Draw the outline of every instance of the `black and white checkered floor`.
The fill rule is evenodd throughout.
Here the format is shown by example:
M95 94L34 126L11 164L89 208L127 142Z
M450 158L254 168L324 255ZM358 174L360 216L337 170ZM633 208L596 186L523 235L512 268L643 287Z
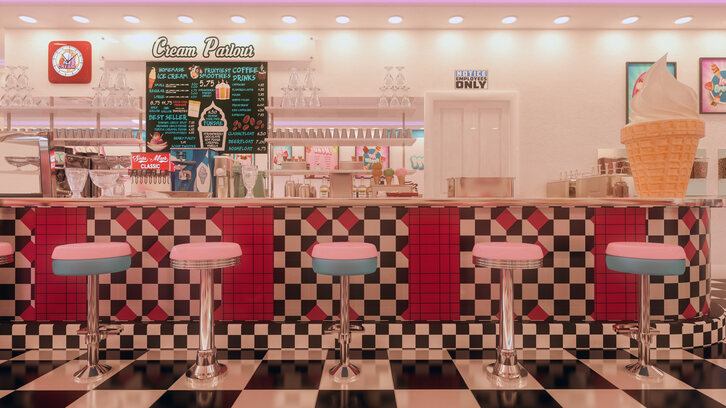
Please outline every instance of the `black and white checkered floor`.
M217 383L195 388L187 381L184 372L193 363L194 351L152 351L104 352L101 357L114 367L109 378L92 385L75 384L71 376L83 363L84 355L77 351L0 351L0 407L187 407L393 407L566 407L658 407L726 407L726 345L718 344L705 349L661 351L653 354L658 366L667 373L662 383L643 384L624 372L624 366L635 357L626 351L535 350L520 352L523 365L530 374L525 388L508 389L491 381L484 368L494 359L494 351L444 350L374 350L352 353L362 369L362 376L345 389L331 380L326 371L335 363L335 351L296 351L272 350L268 351L220 350L219 357L229 368L228 374Z

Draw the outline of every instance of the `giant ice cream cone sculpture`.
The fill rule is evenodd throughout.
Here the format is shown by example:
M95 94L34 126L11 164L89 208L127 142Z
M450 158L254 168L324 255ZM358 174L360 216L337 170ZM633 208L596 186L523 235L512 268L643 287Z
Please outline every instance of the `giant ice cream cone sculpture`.
M698 107L698 96L694 90L678 81L667 71L665 55L650 68L645 75L642 89L633 96L631 103L631 115L632 123L621 129L621 141L626 147L638 197L673 198L681 198L685 196L699 139L705 135L705 122L699 118Z

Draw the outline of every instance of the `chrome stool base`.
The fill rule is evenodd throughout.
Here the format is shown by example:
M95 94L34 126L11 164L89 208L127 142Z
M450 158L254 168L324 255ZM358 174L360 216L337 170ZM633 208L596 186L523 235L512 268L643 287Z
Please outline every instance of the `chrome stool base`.
M626 371L633 375L638 379L642 380L659 381L664 377L664 373L659 369L652 365L647 365L639 361L637 361L626 366Z
M506 380L520 380L527 377L528 373L520 363L518 362L515 350L504 350L497 347L497 361L487 366L487 372L491 375Z
M340 330L341 326L340 322L337 322L324 329L324 333L327 334L336 333L340 333ZM350 331L353 332L363 332L364 328L360 324L350 323Z
M186 371L186 375L189 379L196 380L206 380L223 375L227 372L227 367L223 364L218 363L216 356L216 349L210 350L198 350L195 364Z
M105 374L107 374L112 368L111 366L100 362L93 365L86 365L75 373L74 374L74 381L79 382L94 382L104 378Z
M350 362L345 365L339 361L334 367L329 370L329 373L333 378L335 382L344 384L353 382L357 380L360 373L360 369L357 366Z

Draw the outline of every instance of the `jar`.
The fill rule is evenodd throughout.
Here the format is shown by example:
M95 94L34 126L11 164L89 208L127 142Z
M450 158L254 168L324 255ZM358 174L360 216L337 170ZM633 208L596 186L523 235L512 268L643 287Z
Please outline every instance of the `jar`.
M707 177L708 165L708 160L704 157L696 157L694 161L690 178L693 179L703 179Z

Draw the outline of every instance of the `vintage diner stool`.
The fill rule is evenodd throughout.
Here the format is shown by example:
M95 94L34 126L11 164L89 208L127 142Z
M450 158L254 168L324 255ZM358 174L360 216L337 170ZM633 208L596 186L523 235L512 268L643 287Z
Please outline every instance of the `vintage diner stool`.
M200 296L200 312L199 347L194 365L186 371L186 376L192 380L206 380L215 378L226 373L227 369L225 365L218 363L216 356L216 349L214 345L214 296L213 291L214 283L213 270L239 265L242 252L240 247L237 243L219 242L209 242L207 243L192 243L177 245L173 247L170 254L171 266L178 269L199 269L201 273Z
M649 279L650 275L661 276L668 276L681 275L685 272L686 258L684 249L678 245L638 242L615 242L609 244L606 249L606 263L608 268L614 271L640 275L639 284L640 299L638 324L618 324L614 325L616 332L629 335L638 342L638 361L626 366L626 370L640 379L647 380L660 380L663 376L663 372L651 364L650 357L650 348L652 337L658 333L650 327L650 318Z
M350 362L349 349L351 334L349 311L350 298L349 293L349 276L372 274L376 271L378 253L374 244L358 242L334 242L330 243L319 243L313 247L312 258L312 267L315 273L340 277L340 328L338 334L340 346L340 361L329 371L335 381L341 383L348 383L356 380L360 372L359 368Z
M6 242L0 242L0 264L6 264L14 262L14 250L11 244Z
M61 245L54 249L52 255L52 269L54 274L60 276L87 276L87 327L78 331L78 335L85 335L87 346L87 364L74 374L74 379L79 382L99 380L111 370L110 366L99 361L99 343L109 335L119 334L122 328L118 325L99 325L99 275L126 271L131 266L131 248L126 242L92 242Z
M500 242L477 243L473 250L473 261L476 266L496 269L500 269L500 287L501 291L500 304L500 324L499 345L497 349L497 360L486 368L492 376L506 380L521 380L527 376L527 372L518 362L514 342L513 286L512 269L535 269L542 265L543 254L541 248L535 244Z

